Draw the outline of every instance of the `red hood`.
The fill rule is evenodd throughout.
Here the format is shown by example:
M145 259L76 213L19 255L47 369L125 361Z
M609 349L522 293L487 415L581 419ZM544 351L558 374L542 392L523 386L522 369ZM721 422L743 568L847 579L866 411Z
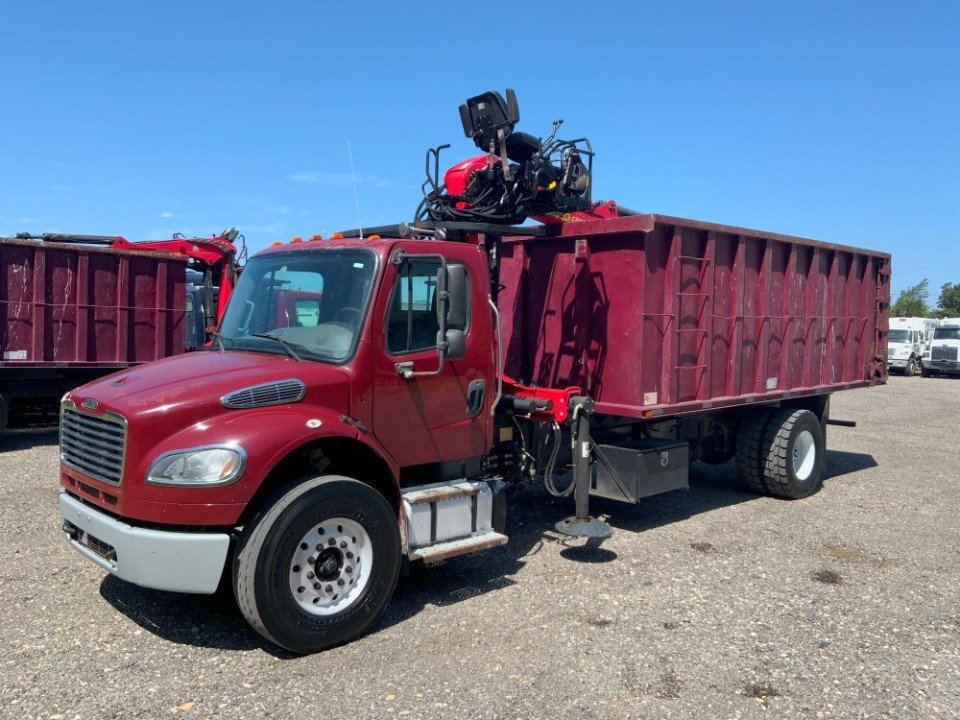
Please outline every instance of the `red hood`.
M337 367L309 361L299 363L288 357L270 354L230 350L226 352L200 351L175 356L119 372L89 383L71 392L71 398L78 406L86 397L96 400L101 410L114 410L130 420L140 417L161 414L167 419L185 410L198 419L205 416L213 408L220 410L220 398L230 392L262 383L293 378L301 379L312 392L334 384L346 387L347 381L345 373Z

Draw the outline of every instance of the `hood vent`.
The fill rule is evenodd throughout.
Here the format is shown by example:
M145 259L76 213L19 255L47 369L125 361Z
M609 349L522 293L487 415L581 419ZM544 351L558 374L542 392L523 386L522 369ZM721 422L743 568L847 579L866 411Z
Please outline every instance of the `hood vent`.
M261 384L234 391L225 395L221 399L221 403L224 407L232 409L244 409L298 402L303 399L305 392L305 384L298 379L287 379L279 381Z

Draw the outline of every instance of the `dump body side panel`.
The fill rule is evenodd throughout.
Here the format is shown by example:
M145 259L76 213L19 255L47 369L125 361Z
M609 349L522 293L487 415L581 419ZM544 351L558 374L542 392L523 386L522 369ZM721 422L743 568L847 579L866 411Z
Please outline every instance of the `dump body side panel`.
M185 351L185 258L162 253L130 251L27 240L1 239L0 246L0 365L4 369L121 367L153 360Z
M505 240L502 254L500 308L502 312L507 375L544 387L580 386L596 400L598 412L629 417L653 417L814 394L885 382L890 255L792 237L660 216L646 215L605 221L564 223L558 236Z

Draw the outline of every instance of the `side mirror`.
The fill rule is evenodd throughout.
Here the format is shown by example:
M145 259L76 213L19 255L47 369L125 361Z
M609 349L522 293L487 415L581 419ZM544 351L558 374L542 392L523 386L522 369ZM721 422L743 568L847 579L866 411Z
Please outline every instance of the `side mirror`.
M468 308L467 275L466 267L462 265L447 265L447 290L449 294L449 300L446 319L446 328L464 331L468 323Z
M440 330L438 334L438 349L442 358L453 360L461 359L465 352L465 332L468 321L468 297L466 268L461 265L445 265L438 269L437 280L437 291L440 295L437 305L438 323Z

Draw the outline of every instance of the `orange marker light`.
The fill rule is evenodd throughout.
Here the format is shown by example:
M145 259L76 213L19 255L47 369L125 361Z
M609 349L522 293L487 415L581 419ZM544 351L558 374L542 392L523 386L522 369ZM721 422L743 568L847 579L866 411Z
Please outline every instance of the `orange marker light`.
M382 236L375 234L368 236L367 241L373 241L380 240Z
M289 243L299 243L303 242L303 239L299 236L292 238Z
M329 238L331 240L336 240L343 239L343 234L339 232L334 232L336 233L331 234Z
M323 240L323 236L319 234L315 234L309 238L309 241L316 241Z
M275 241L271 243L270 247L272 247L279 246L283 244L281 241Z

